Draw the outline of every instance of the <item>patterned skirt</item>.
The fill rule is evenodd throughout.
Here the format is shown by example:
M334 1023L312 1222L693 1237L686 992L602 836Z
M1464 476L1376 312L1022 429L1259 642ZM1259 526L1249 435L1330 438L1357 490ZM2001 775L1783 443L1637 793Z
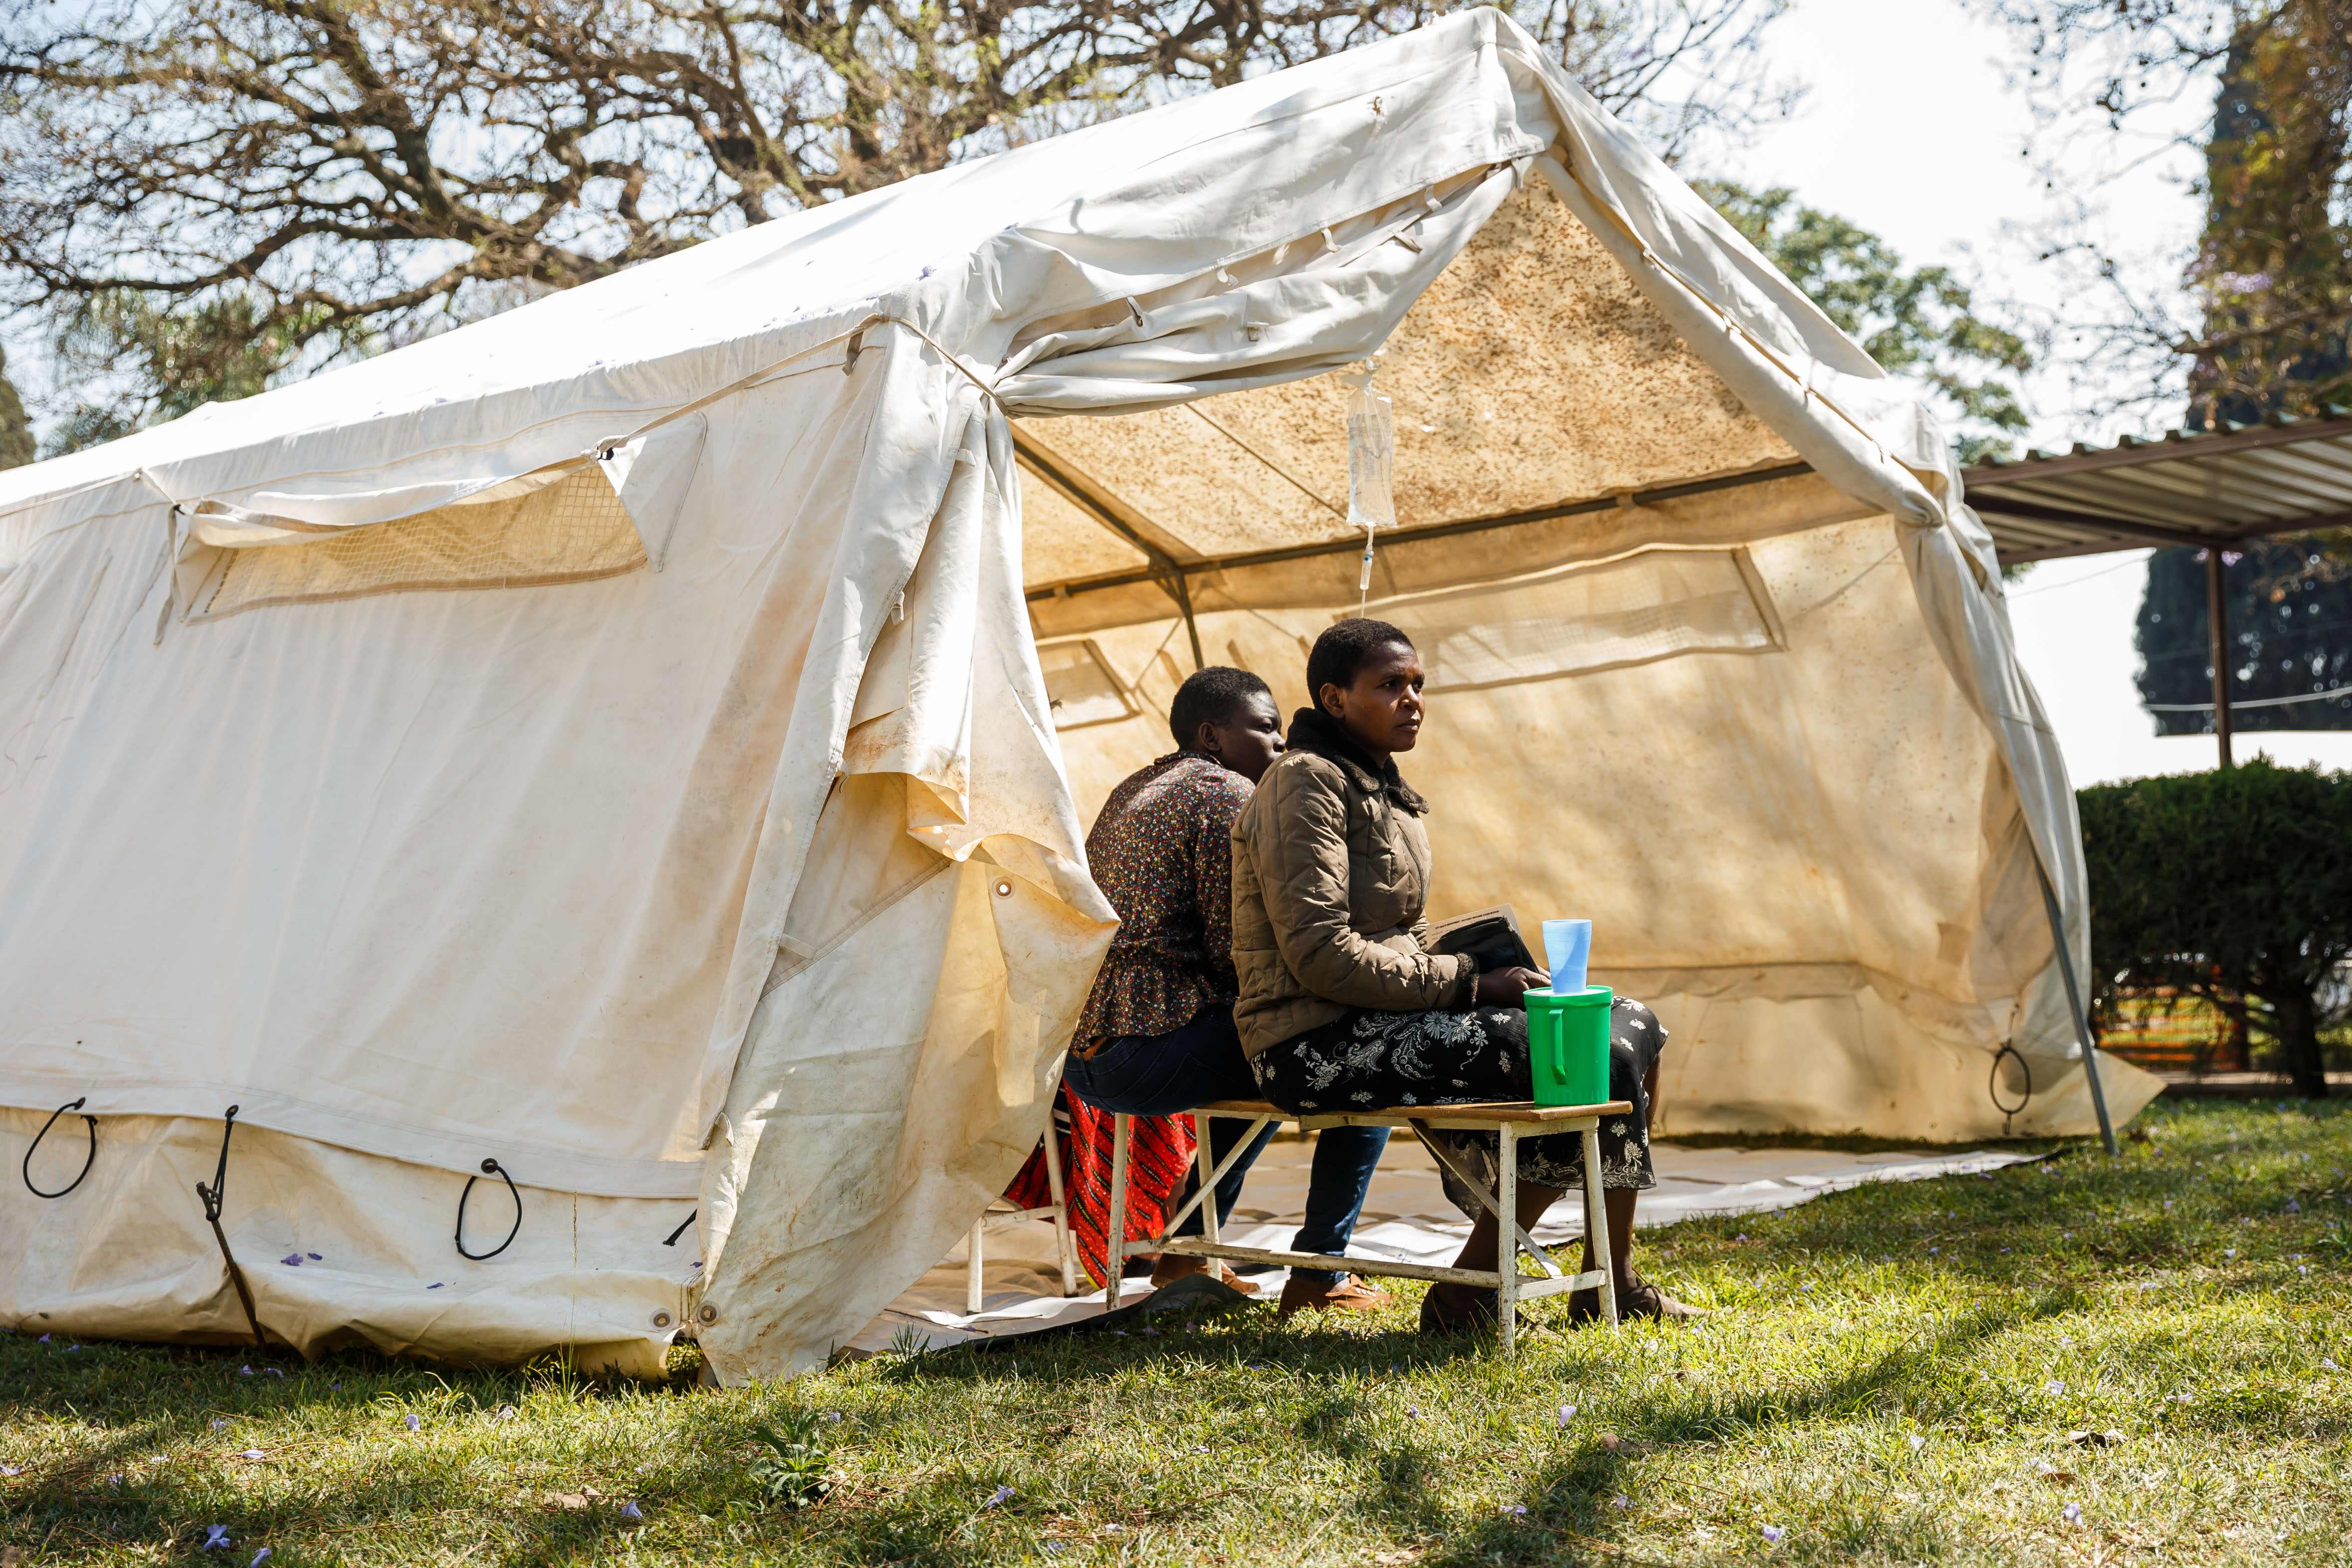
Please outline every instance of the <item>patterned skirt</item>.
M1480 1007L1466 1011L1389 1012L1360 1010L1268 1048L1250 1063L1267 1100L1295 1113L1528 1100L1533 1092L1526 1013L1518 1008ZM1640 1190L1655 1185L1649 1148L1647 1079L1667 1036L1654 1014L1640 1002L1619 997L1612 1008L1610 1095L1633 1105L1632 1113L1604 1120L1598 1130L1605 1188ZM1581 1135L1522 1139L1517 1143L1518 1180L1560 1190L1581 1186ZM1430 1137L1493 1191L1500 1139L1490 1132L1433 1131ZM1450 1171L1441 1168L1449 1199L1474 1219L1480 1207Z

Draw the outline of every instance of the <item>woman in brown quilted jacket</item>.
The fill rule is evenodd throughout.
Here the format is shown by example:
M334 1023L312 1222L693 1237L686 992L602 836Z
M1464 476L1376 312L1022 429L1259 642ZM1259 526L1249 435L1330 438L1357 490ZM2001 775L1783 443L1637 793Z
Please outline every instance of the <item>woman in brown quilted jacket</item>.
M1234 1016L1254 1074L1268 1100L1292 1112L1524 1100L1533 1091L1522 993L1548 981L1532 969L1479 972L1473 957L1427 951L1430 847L1421 819L1430 807L1401 777L1393 757L1416 746L1425 713L1423 666L1409 639L1394 626L1358 617L1335 624L1313 646L1306 675L1315 704L1294 716L1286 754L1270 767L1234 825L1233 954L1241 990ZM1636 1276L1630 1263L1635 1194L1653 1184L1646 1121L1664 1031L1644 1005L1621 997L1612 1016L1612 1097L1632 1102L1633 1113L1602 1122L1603 1180L1619 1307L1624 1316L1680 1317L1697 1314ZM1580 1138L1566 1135L1518 1142L1518 1223L1527 1229L1582 1176ZM1494 1321L1496 1292L1443 1282L1430 1287L1421 1315L1424 1331L1458 1332ZM1475 1226L1455 1266L1477 1270L1496 1268L1498 1226L1448 1174L1448 1191ZM1491 1134L1437 1132L1463 1166L1491 1180L1499 1142ZM1598 1302L1589 1291L1570 1298L1576 1317L1597 1316Z

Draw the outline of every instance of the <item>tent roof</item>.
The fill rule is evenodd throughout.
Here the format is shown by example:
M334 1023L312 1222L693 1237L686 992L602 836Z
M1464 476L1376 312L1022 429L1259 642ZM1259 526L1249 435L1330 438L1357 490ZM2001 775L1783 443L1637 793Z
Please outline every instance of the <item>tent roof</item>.
M1533 185L1509 200L1410 311L1381 353L1378 384L1396 403L1398 537L1433 538L1551 520L1811 472L1696 354L1582 224L1548 192ZM1201 574L1359 551L1362 535L1347 525L1346 386L1328 375L1129 416L1020 421L1015 439L1033 484L1025 489L1026 575L1034 595L1139 584L1173 566Z
M2204 547L2352 524L2352 411L2330 409L2326 417L2230 427L2221 431L2174 430L2154 439L2126 437L2110 449L2078 445L2066 454L2031 453L2023 459L1982 464L1963 472L1968 503L1986 521L2004 562L2025 562L2155 546Z

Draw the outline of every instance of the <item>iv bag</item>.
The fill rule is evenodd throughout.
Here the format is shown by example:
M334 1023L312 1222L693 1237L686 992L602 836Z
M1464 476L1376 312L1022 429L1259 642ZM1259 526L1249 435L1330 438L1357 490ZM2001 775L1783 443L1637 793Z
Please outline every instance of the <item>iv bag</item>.
M1368 361L1363 369L1342 378L1353 390L1348 416L1349 490L1348 521L1350 527L1362 527L1366 533L1360 593L1369 592L1376 528L1395 526L1392 485L1394 423L1391 399L1373 386L1374 367Z

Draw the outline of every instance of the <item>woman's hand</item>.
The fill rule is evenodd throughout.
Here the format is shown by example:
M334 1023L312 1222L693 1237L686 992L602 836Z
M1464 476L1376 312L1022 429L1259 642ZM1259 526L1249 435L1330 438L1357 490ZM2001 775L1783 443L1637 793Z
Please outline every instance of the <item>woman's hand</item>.
M1549 977L1538 971L1522 967L1481 973L1476 983L1475 999L1478 1005L1510 1007L1520 1005L1523 994L1527 990L1549 984Z

